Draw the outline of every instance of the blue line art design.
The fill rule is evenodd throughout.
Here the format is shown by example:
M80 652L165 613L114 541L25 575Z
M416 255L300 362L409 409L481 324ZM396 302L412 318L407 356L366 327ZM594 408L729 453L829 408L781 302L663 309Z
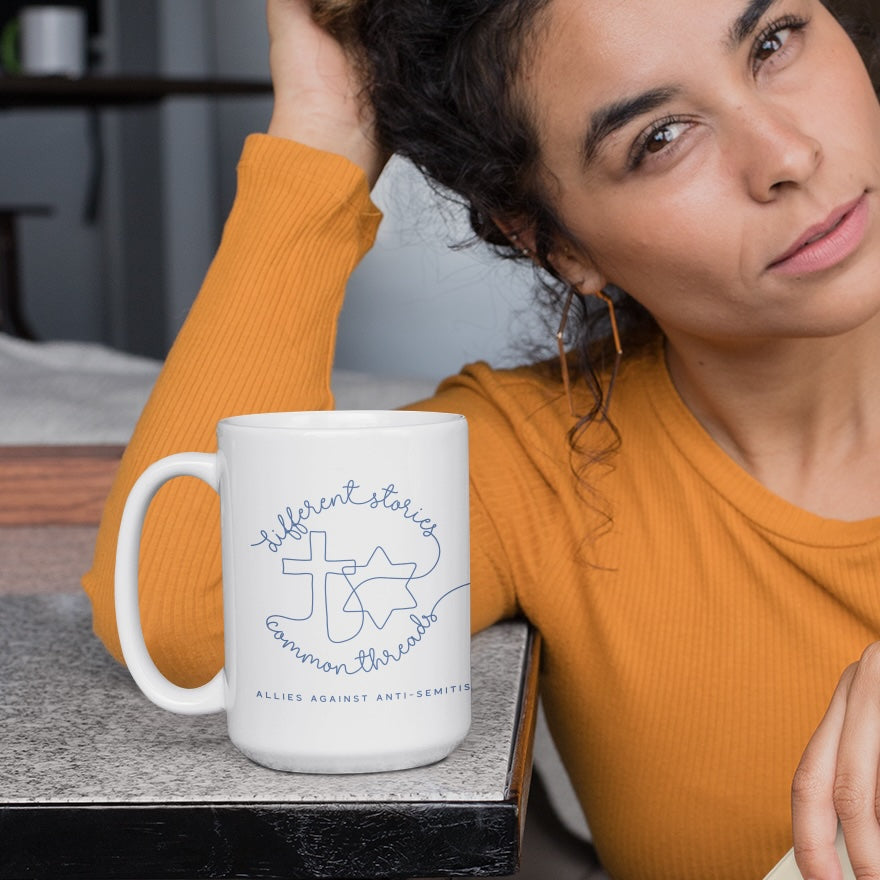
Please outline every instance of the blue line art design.
M309 612L301 617L292 617L293 620L308 620L313 616L315 604L314 595L317 577L325 591L325 603L329 576L334 575L343 575L345 570L356 566L356 561L352 559L344 559L336 560L327 558L327 533L323 531L314 531L309 534L310 555L306 558L282 558L282 570L284 574L300 578L309 577Z
M278 597L287 607L284 614L270 613L264 621L271 638L294 661L322 673L349 676L379 671L402 661L430 635L450 598L468 585L460 574L443 573L442 578L453 578L451 587L438 582L442 556L439 525L390 480L374 491L351 478L332 494L306 498L278 513L272 526L259 531L259 539L250 543L250 547L277 555L272 567L283 575L278 582ZM462 604L455 603L456 614L462 614Z
M382 546L376 546L366 565L343 570L351 591L342 608L344 612L369 616L375 627L381 631L395 611L415 609L418 603L408 586L417 566L415 562L394 563Z
M285 622L296 622L295 619L275 614L266 618L265 626L282 649L298 662L322 672L349 676L383 670L390 664L400 662L415 648L419 645L432 626L438 622L438 606L456 592L468 587L470 583L466 582L447 591L437 600L428 614L417 615L411 611L408 617L410 628L408 634L402 634L397 645L393 647L365 647L344 661L328 659L317 654L299 641L295 633L288 630Z
M431 609L429 617L436 618L436 608L448 597L459 590L470 587L470 583L469 581L452 588L438 598Z

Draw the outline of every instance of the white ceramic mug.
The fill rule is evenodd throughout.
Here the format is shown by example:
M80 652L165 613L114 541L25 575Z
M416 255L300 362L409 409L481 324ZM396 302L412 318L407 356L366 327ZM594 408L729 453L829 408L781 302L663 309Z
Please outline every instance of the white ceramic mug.
M23 8L19 16L20 38L20 68L22 73L30 75L58 75L77 77L84 75L86 64L86 15L84 9L68 6L36 5Z
M152 701L171 711L195 714L226 709L230 739L251 760L281 770L332 773L389 770L428 764L447 756L464 737L470 725L470 636L467 424L460 415L401 411L334 411L249 415L219 422L217 454L184 453L163 458L146 470L130 492L121 523L116 564L116 615L124 656L135 682ZM138 608L138 560L141 528L151 497L168 479L186 474L200 478L220 493L226 666L202 688L185 689L168 682L153 664L143 640Z

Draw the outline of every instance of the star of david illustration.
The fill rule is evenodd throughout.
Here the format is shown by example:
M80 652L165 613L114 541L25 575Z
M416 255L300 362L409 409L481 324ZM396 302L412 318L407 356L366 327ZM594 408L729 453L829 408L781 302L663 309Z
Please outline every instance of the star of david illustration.
M415 609L418 603L408 586L417 567L415 562L394 562L384 547L377 545L364 564L358 564L357 560L349 558L329 558L326 531L309 532L309 556L304 558L282 558L282 570L285 575L295 576L308 591L303 604L308 607L308 613L291 619L306 620L313 616L315 608L315 588L323 588L324 605L329 618L334 603L330 601L331 595L341 595L338 589L340 577L345 580L344 600L336 605L332 610L368 618L376 629L383 629L396 611ZM328 635L331 628L328 618Z

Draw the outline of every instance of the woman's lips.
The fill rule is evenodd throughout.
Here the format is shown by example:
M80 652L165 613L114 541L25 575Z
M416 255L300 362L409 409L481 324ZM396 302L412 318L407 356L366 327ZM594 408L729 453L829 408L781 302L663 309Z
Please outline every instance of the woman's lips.
M864 238L868 223L868 196L863 194L860 198L835 210L825 221L806 230L790 248L769 264L768 270L787 275L801 275L825 270L838 265L857 249Z

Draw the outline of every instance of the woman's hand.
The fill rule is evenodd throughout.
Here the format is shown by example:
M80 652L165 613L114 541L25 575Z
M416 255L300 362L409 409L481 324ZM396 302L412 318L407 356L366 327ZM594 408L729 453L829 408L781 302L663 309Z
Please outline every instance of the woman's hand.
M795 857L801 873L810 880L839 880L843 877L834 849L838 819L843 830L848 852L856 878L864 880L880 878L880 702L880 642L866 649L859 662L846 669L822 721L808 744L795 775L792 790L793 828Z
M295 140L306 145L345 156L364 169L372 187L378 177L386 158L375 144L372 108L362 98L362 83L352 59L332 36L312 20L311 0L267 0L267 18L270 42L270 65L275 97L273 113L268 130L269 134Z

